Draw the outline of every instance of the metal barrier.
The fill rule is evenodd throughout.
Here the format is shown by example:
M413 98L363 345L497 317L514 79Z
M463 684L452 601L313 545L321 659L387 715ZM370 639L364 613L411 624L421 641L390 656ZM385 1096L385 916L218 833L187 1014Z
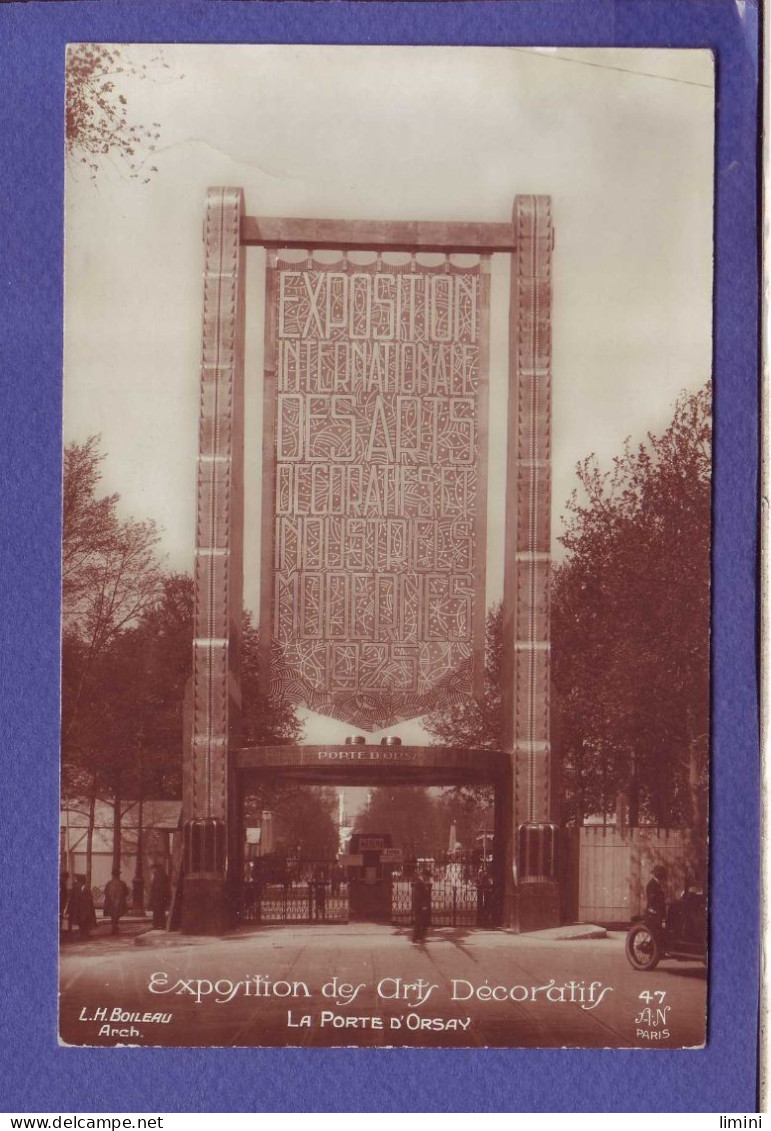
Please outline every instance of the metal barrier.
M493 926L495 917L494 887L480 884L473 881L433 880L429 885L431 895L431 926ZM392 921L400 925L410 925L413 921L413 884L406 880L395 880L392 884Z
M303 862L290 873L284 868L264 866L261 877L248 880L241 886L240 919L243 923L265 924L318 923L346 923L350 916L350 889L348 880L334 874L330 865ZM466 869L452 863L443 867L435 866L434 877L429 884L431 895L431 922L433 926L468 927L494 927L499 921L499 893L489 876L471 877ZM392 878L390 882L390 921L397 925L407 926L413 923L413 868L406 874ZM387 903L383 922L389 920ZM355 917L367 919L366 913Z
M330 881L272 883L246 882L242 888L241 921L266 924L344 922L348 921L348 892L347 883L334 883Z

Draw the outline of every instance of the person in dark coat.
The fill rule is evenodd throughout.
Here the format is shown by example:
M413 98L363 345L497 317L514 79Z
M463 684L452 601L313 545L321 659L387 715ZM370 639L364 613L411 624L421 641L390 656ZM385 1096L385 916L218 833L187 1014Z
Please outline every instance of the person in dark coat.
M493 913L493 882L492 878L484 868L479 871L477 880L478 920L479 925L488 926L492 925Z
M72 887L68 903L68 916L71 923L77 923L80 934L83 938L88 938L97 924L95 909L91 889L87 886L85 877L77 874Z
M111 932L114 936L119 933L119 920L126 913L128 906L129 889L125 882L120 879L120 872L117 868L112 871L112 877L105 887L104 910L104 915L110 918L112 923Z
M656 922L659 926L663 925L666 912L666 893L667 871L662 865L657 865L652 869L651 878L646 887L646 916Z
M412 942L424 942L430 921L431 913L431 887L424 875L419 874L413 885L412 893L413 929Z
M323 870L317 868L313 882L314 910L314 915L316 920L324 921L326 912L326 882Z
M166 926L166 917L171 901L171 887L169 879L165 871L161 865L157 864L152 867L152 876L150 885L148 906L152 913L152 923L153 929L165 930Z

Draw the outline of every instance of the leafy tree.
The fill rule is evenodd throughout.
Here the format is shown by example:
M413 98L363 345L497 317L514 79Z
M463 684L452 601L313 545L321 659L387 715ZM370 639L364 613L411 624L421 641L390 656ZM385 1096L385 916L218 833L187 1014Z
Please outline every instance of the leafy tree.
M181 742L183 701L186 683L192 674L192 643L194 632L194 583L189 574L169 573L162 578L158 600L145 610L138 626L145 653L145 665L151 686L146 701L148 712L157 707L156 731L158 744L172 736L177 753ZM302 726L292 704L263 694L260 682L259 629L254 625L250 611L245 608L242 619L240 676L242 705L236 740L242 746L296 743L301 738Z
M372 790L366 808L357 815L354 829L359 832L390 833L393 838L393 847L402 849L406 858L431 857L446 851L447 840L437 802L426 789L415 787L377 787Z
M568 503L563 543L568 554L553 572L552 613L553 740L560 758L563 821L582 823L589 815L614 815L621 796L629 823L685 824L706 836L708 775L709 581L711 441L711 385L678 398L671 424L659 435L650 434L637 448L628 444L606 472L591 455L577 466L579 485ZM488 616L485 692L482 704L469 699L429 715L424 723L441 743L495 748L501 741L500 670L502 635L500 607ZM475 790L462 790L454 801L485 801Z
M70 744L64 761L66 780L65 795L109 799L113 806L115 828L119 830L125 799L178 798L181 794L184 693L192 670L193 580L186 574L168 574L161 579L158 599L144 611L137 623L118 633L94 663L81 695L77 746ZM258 633L245 616L243 707L244 728L251 743L296 741L301 727L291 707L267 700L258 692ZM290 845L302 843L307 852L336 851L337 835L333 820L330 834L327 801L310 800L302 813L301 787L289 787L256 796L251 807L270 808L278 812L277 828ZM116 836L114 866L119 866L120 837ZM69 655L78 643L69 639L67 645ZM64 667L79 667L70 660Z
M62 578L64 613L71 616L93 584L93 564L96 556L109 550L115 534L115 509L118 498L117 494L97 497L96 492L101 476L100 466L104 458L99 449L99 437L93 436L82 444L72 443L66 445L64 452Z
M69 157L86 167L92 180L96 178L102 159L112 160L130 179L140 179L146 184L157 169L154 165L148 165L160 136L160 123L143 124L130 119L126 94L121 91L126 88L125 79L151 80L154 76L171 69L160 52L147 62L137 63L131 61L130 54L121 46L90 43L79 43L68 47L66 69L66 150Z
M451 826L455 826L456 840L464 851L480 850L484 841L478 839L486 832L488 833L487 848L491 848L494 823L491 790L484 788L454 787L445 789L437 798L437 807L441 825L441 842L445 850L448 846Z
M79 702L77 722L63 750L63 794L88 798L91 810L97 797L110 800L113 807L114 867L120 867L120 830L124 801L137 798L141 805L146 796L173 798L181 794L181 771L182 705L190 651L189 639L182 658L180 643L169 630L169 614L159 597L158 606L149 608L138 622L117 632L92 661L78 687ZM72 634L65 640L64 675L81 674L85 663L77 660L85 646ZM173 587L174 577L163 582L164 593ZM65 680L63 700L67 703L69 684Z
M565 817L581 821L586 815L613 812L618 793L624 797L629 823L685 824L703 830L706 822L708 733L711 388L709 384L696 393L680 396L671 423L661 435L650 434L637 448L628 444L606 472L591 455L578 466L579 485L568 504L566 530L561 540L569 555L554 573L552 604L552 650L565 790Z
M120 785L130 759L125 740L117 728L109 687L116 682L116 665L120 664L119 644L158 595L161 574L156 552L158 533L153 523L120 520L117 514L118 495L98 495L103 456L96 436L82 443L65 445L63 473L62 624L62 797L68 801L84 801L88 815L87 856L90 861L96 800L109 795L116 803L117 823L119 828L121 791L114 788L117 773Z
M241 641L241 685L242 707L240 726L240 745L247 746L293 744L300 741L303 730L302 723L290 701L263 694L260 679L260 663L259 630L254 624L249 610L244 610Z
M91 723L81 718L81 708L90 695L88 686L96 664L120 634L135 624L160 593L161 571L157 553L159 534L154 523L119 519L117 512L118 495L97 496L103 458L97 437L92 437L83 444L71 443L65 446L63 476L63 588L62 596L63 644L62 732L65 755L84 739Z
M306 860L333 860L338 853L338 832L336 820L337 795L336 790L326 787L285 784L277 787L267 787L260 793L251 795L246 804L247 824L250 820L257 820L257 810L268 809L273 813L274 823L275 851L289 855L297 855Z
M109 798L114 808L115 866L119 866L121 816L125 799L180 797L185 688L191 675L194 626L194 591L192 578L179 573L163 574L156 553L159 534L153 523L118 519L118 495L99 495L102 457L97 436L81 444L67 444L64 455L62 702L62 797L84 805L89 817L88 845L92 840L96 800ZM237 741L252 745L299 741L302 727L291 705L264 697L259 685L259 632L245 611L242 636L242 710ZM338 833L329 834L328 799L305 804L318 818L310 837L316 836L316 849L336 849ZM304 821L290 816L301 805L293 790L281 798L292 839ZM261 807L276 807L263 798Z

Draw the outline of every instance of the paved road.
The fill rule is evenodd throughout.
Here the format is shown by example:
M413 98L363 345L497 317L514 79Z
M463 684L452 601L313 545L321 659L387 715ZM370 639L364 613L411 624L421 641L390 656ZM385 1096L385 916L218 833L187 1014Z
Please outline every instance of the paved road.
M88 941L68 940L61 951L60 1012L62 1042L79 1045L250 1046L281 1045L314 1046L683 1047L704 1042L707 981L702 965L666 962L650 975L632 970L624 956L623 933L598 940L567 941L495 931L436 929L423 946L412 944L408 931L390 926L352 923L345 925L246 928L220 939L193 939L154 933L135 944L135 927L115 939L100 933Z

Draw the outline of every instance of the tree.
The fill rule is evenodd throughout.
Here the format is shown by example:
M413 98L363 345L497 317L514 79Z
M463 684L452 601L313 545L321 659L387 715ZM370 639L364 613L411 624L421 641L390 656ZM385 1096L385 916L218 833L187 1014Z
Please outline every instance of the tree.
M155 602L160 592L161 572L157 551L160 535L154 523L119 519L117 513L118 495L97 496L103 458L97 437L91 437L84 444L70 443L65 446L63 476L63 590L62 597L63 647L62 728L65 755L79 742L78 727L89 729L89 722L80 717L95 664L122 632L136 624L143 613Z
M270 809L274 816L275 851L295 855L307 860L334 860L338 850L338 833L336 821L337 796L335 790L327 787L296 785L285 785L272 791L271 804L259 806ZM253 795L248 805L252 808L257 800Z
M189 575L162 572L155 550L160 537L153 523L118 519L119 495L99 495L103 456L96 436L81 444L69 443L64 452L62 705L62 797L82 803L90 816L87 843L92 839L96 800L111 800L114 812L115 866L119 866L121 810L125 799L180 797L185 688L192 673L192 644L194 632L194 585ZM259 633L245 610L241 645L242 709L235 740L245 745L298 742L302 727L292 705L262 695L259 679ZM306 804L307 814L316 813L316 848L336 849L338 833L329 834L328 800ZM297 788L283 792L278 808L298 810ZM301 828L303 819L288 815L288 828ZM277 799L262 797L262 808L275 808ZM318 828L325 830L319 842Z
M99 437L93 436L82 444L70 443L65 446L63 465L63 512L62 585L64 611L68 616L79 604L91 587L94 556L108 550L113 541L115 529L115 509L118 499L116 494L97 498L96 492L101 476L100 466L104 458L99 449Z
M441 825L441 842L447 849L451 827L455 825L455 836L462 849L468 852L482 849L483 843L488 850L492 843L492 837L494 830L494 815L492 805L492 791L486 788L452 787L444 790L437 798L437 804Z
M118 731L110 689L116 680L115 670L121 661L123 639L157 597L161 574L156 551L159 536L154 523L119 519L117 512L118 495L98 495L103 457L97 436L79 444L72 442L65 446L63 476L62 621L62 798L84 802L88 814L87 855L90 860L96 800L105 795L117 800L119 821L120 792L113 792L115 773L122 774L128 757L125 744Z
M687 824L705 841L708 789L709 579L711 452L711 385L678 398L671 423L661 435L650 434L636 448L628 444L605 472L591 455L577 466L579 485L568 503L563 543L568 555L554 570L551 597L554 742L561 765L562 821L581 823L589 816L615 815L620 796L628 823ZM424 723L441 743L495 748L501 741L500 679L502 636L501 610L497 607L487 618L485 694L480 705L469 699L429 715Z
M379 787L372 789L367 807L356 816L355 831L392 835L394 848L401 848L407 858L433 857L447 850L447 840L444 836L440 811L436 801L426 789L410 786L397 788Z
M563 543L569 556L554 572L552 603L552 654L565 788L565 816L580 822L589 814L609 814L622 793L629 823L685 824L703 831L706 823L709 654L709 573L711 440L711 385L679 397L671 423L661 435L650 434L635 448L628 443L607 472L590 455L577 468L580 487L569 500Z
M192 674L192 644L194 633L194 586L192 576L182 573L168 573L161 578L157 599L144 610L138 625L144 651L144 666L148 674L148 689L145 701L149 713L155 710L155 732L158 743L169 742L172 735L177 751L181 740L183 703L186 684ZM254 625L250 611L243 609L240 657L241 710L235 738L239 745L244 746L297 743L302 735L302 724L291 703L264 694L260 681L259 629Z
M92 179L96 179L102 159L114 161L129 178L149 181L149 173L158 172L154 165L148 165L160 136L160 123L154 122L149 125L131 121L128 116L128 98L121 90L126 78L148 80L158 74L171 69L160 52L147 62L133 63L124 47L91 43L69 45L66 66L66 148L68 157L86 167Z
M250 611L245 609L242 623L241 646L241 687L242 707L240 725L240 743L244 746L294 744L300 741L303 729L302 723L293 706L288 700L265 694L262 689L260 678L259 628L254 625Z

